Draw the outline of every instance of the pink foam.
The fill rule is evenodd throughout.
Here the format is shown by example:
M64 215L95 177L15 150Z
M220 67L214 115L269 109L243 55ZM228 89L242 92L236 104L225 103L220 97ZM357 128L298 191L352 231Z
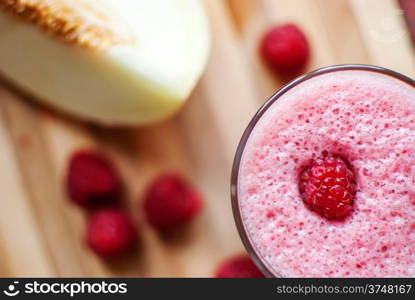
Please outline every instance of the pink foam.
M313 78L299 85L285 94L270 107L257 124L250 136L242 157L238 185L239 202L243 221L249 237L259 255L272 270L273 274L290 277L415 277L415 89L391 77L366 71L339 71ZM298 175L311 158L320 155L323 150L346 157L351 164L357 177L357 191L353 214L343 221L330 221L311 211L304 205L298 191Z

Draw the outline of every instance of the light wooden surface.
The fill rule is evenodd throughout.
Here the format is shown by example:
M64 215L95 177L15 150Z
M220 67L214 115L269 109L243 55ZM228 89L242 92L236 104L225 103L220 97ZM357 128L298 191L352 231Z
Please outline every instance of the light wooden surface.
M311 40L312 58L309 69L340 63L366 63L385 66L415 78L415 56L396 1L388 0L206 0L206 8L211 20L212 38L211 56L205 73L184 109L174 118L152 127L123 129L98 128L55 115L4 87L0 87L0 188L2 195L0 214L0 276L139 276L210 277L219 262L228 256L243 251L231 214L229 191L230 170L237 142L249 120L259 107L282 83L264 67L257 54L258 39L269 26L285 22L292 22L300 25ZM95 257L83 244L83 236L85 215L65 199L62 183L68 157L74 149L94 146L109 155L114 161L125 181L126 206L139 227L141 234L139 251L128 259L108 264ZM139 207L143 189L154 176L164 170L178 170L187 176L203 193L205 200L205 210L188 228L167 238L160 236L145 224Z

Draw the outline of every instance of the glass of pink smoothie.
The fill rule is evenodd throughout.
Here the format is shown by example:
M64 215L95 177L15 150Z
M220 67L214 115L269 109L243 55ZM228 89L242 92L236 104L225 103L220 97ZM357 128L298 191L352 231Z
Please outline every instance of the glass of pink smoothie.
M237 150L233 168L231 189L233 212L241 239L253 259L264 274L270 277L415 277L415 81L399 73L378 67L365 65L341 65L321 69L297 78L274 94L260 109L249 124L243 135ZM299 188L300 175L308 163L323 153L338 155L345 159L354 173L356 186L352 212L345 218L338 220L328 219L313 211L304 204Z

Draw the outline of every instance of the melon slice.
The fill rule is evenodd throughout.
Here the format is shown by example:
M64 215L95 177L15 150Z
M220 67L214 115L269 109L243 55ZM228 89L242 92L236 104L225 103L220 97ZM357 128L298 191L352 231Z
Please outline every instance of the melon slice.
M0 0L0 75L4 77L42 101L65 112L83 119L111 125L128 125L154 122L173 114L185 101L203 70L209 51L209 35L206 17L201 0Z

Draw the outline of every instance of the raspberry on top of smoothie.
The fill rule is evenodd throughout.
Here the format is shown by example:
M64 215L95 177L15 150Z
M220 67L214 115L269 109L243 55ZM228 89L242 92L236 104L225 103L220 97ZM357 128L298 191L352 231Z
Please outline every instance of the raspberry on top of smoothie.
M275 275L290 277L396 277L415 276L415 151L415 87L390 76L375 72L359 70L342 70L319 75L304 81L286 92L265 111L250 134L241 157L238 179L238 198L242 221L250 242L258 255ZM351 211L346 209L343 218L332 219L322 216L316 203L303 204L314 191L301 186L301 176L310 164L310 160L321 159L322 152L337 155L350 167L351 174L344 176L353 184L345 187Z

